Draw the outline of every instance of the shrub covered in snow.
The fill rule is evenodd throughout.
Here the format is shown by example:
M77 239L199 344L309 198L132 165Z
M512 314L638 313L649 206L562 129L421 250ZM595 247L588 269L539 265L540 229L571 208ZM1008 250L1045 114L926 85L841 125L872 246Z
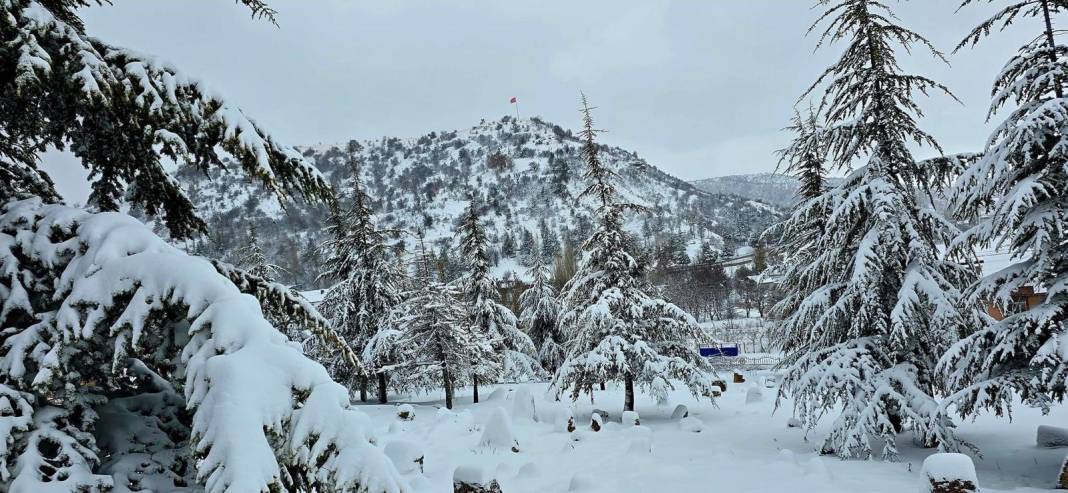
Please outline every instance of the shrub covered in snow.
M369 440L366 416L349 407L347 389L331 381L324 368L306 358L264 319L256 298L243 294L207 260L190 256L167 244L136 219L117 213L92 213L31 199L6 204L0 211L0 323L5 329L0 335L0 399L4 404L0 419L0 486L11 491L43 491L47 481L50 491L96 491L106 487L172 489L183 484L200 484L209 492L252 491L295 486L343 491L403 491L407 489L391 462Z

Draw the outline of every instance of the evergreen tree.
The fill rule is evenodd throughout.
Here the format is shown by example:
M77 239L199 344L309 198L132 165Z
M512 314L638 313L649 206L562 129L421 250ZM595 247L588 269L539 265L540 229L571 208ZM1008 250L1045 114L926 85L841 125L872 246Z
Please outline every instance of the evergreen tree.
M349 166L353 167L353 179L351 205L343 211L337 206L331 216L328 231L331 237L322 244L325 270L320 277L336 283L328 292L318 307L335 329L355 352L369 357L382 366L363 365L374 373L377 381L379 401L385 403L388 377L383 368L389 359L374 350L367 352L368 342L387 327L388 318L394 306L400 302L399 280L402 274L390 257L390 249L386 239L386 232L378 229L370 204L370 199L363 190L355 158L357 150L351 142L347 158ZM319 353L328 360L337 380L359 388L361 400L366 400L366 375L348 373L336 358L337 348L319 347ZM382 344L376 344L376 349L383 349Z
M256 227L254 224L250 224L247 230L244 246L238 252L238 266L250 274L264 279L273 283L284 269L268 261L262 250Z
M529 229L524 228L522 229L520 247L518 253L522 262L526 265L533 265L533 255L540 254L540 250L535 237Z
M550 228L546 220L542 218L539 223L539 232L541 240L540 251L541 258L545 262L551 262L560 252L560 241L556 231Z
M473 386L474 402L478 402L478 381L493 381L502 376L508 381L529 380L539 371L539 366L532 356L537 352L529 337L518 329L515 315L498 301L499 293L495 282L489 272L486 234L481 219L477 201L472 196L459 225L460 251L467 262L468 270L460 280L473 332L489 341L494 350L490 360L471 367L470 375Z
M556 291L550 283L548 270L539 255L535 257L534 264L527 273L532 278L532 284L520 295L520 324L532 340L537 350L538 358L543 368L554 373L566 356L564 349L565 341L558 324L560 308Z
M593 199L597 206L598 225L583 247L585 253L574 276L565 286L561 294L561 326L568 339L566 360L561 364L553 378L551 387L558 395L569 389L571 398L576 401L581 393L592 393L594 385L610 380L623 382L625 390L625 410L634 410L634 385L640 386L662 402L674 385L674 380L680 380L697 396L711 396L711 378L708 363L695 352L699 329L693 317L674 305L647 295L641 288L641 273L636 262L626 251L623 224L625 211L636 206L620 203L615 184L619 177L600 161L590 108L584 95L582 99L584 156L587 167L585 178L588 184L579 198Z
M819 198L824 194L826 187L826 156L828 151L827 144L823 138L824 134L824 129L820 121L818 111L810 105L805 116L795 109L795 114L787 130L794 134L794 138L787 147L779 151L780 159L780 165L786 173L796 176L799 180L798 196L801 201Z
M418 390L431 390L439 387L433 382L439 382L445 393L446 408L452 409L456 379L459 374L468 373L495 361L496 355L491 340L483 333L477 333L472 325L460 292L452 285L433 281L427 261L419 262L413 291L406 294L405 300L394 309L391 326L400 333L393 346L398 349L397 363L393 367L403 371L407 387ZM421 247L419 256L425 259L428 255L425 247Z
M565 157L560 157L555 154L550 154L549 159L549 167L552 177L552 193L559 197L569 197L569 192L568 187L571 181L571 165Z
M205 172L222 166L226 155L235 158L243 170L283 200L289 190L317 200L328 197L328 187L319 172L295 149L281 145L233 105L205 90L199 83L158 60L107 43L87 34L76 9L96 3L88 0L13 0L0 3L0 62L4 76L0 80L0 201L36 196L54 202L59 200L52 181L37 166L40 153L52 145L62 149L69 145L91 178L90 206L101 210L116 211L125 202L163 220L173 238L187 238L208 229L195 212L195 206L164 168L164 161L172 160ZM241 0L262 15L272 11L257 0Z
M840 410L821 449L845 457L871 457L871 440L883 441L883 458L897 457L896 438L906 422L920 442L951 451L962 445L953 432L953 424L935 397L945 392L934 363L967 323L967 312L958 311L959 289L968 284L972 269L956 258L944 256L938 249L956 236L956 229L920 197L938 174L932 162L916 162L909 145L927 145L941 151L934 139L916 125L920 111L913 98L916 92L949 92L943 86L926 77L901 73L896 55L918 45L943 59L924 37L898 24L888 6L875 0L822 0L817 4L827 8L810 30L822 29L820 43L846 41L846 49L805 94L824 88L821 105L829 125L820 137L824 151L814 152L814 159L826 154L832 167L849 172L841 185L802 202L781 227L788 244L804 250L804 261L789 269L783 288L789 295L777 308L784 318L778 340L786 353L787 371L780 395L792 396L797 414L810 428L826 412ZM789 159L808 159L790 150Z
M1001 414L1008 411L1015 391L1029 403L1046 409L1065 398L1068 361L1065 327L1068 316L1068 201L1068 97L1068 46L1059 42L1060 31L1054 29L1052 16L1068 11L1068 4L1049 0L1015 1L978 26L957 48L977 43L1000 24L1001 29L1024 18L1033 18L1034 39L1020 48L995 79L990 117L1010 104L1012 109L990 137L983 155L964 165L967 169L952 190L952 205L961 218L975 224L957 239L954 247L963 251L996 244L1011 252L1016 263L984 278L968 290L971 303L996 302L1007 308L1017 290L1026 287L1045 287L1048 291L1040 305L979 329L955 345L940 363L955 391L954 401L961 416L975 415L987 408Z

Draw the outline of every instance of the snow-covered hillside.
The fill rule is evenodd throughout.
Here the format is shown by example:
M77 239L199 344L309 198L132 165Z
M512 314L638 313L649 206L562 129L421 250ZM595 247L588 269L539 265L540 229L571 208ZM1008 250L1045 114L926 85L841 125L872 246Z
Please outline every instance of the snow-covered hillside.
M593 222L590 205L575 201L584 184L585 164L581 161L579 141L571 131L536 118L518 120L507 117L462 130L434 132L412 139L387 138L360 142L356 159L365 188L373 200L382 227L414 233L397 235L411 249L416 245L415 234L422 233L437 254L453 247L455 222L473 192L486 207L484 215L495 261L522 269L520 260L533 241L559 253L568 245L576 246L587 237ZM645 243L667 234L685 235L689 241L705 240L728 252L751 241L779 216L777 207L726 193L707 193L656 168L633 152L615 147L603 147L601 157L623 177L620 185L626 199L649 209L647 214L634 214L627 228ZM258 184L250 182L235 170L209 178L187 169L177 174L208 223L213 236L195 247L213 255L225 257L241 245L247 224L254 221L268 257L291 271L292 281L310 284L319 271L314 246L320 243L325 207L290 202L284 208ZM318 145L304 150L345 201L354 179L346 142L335 145Z

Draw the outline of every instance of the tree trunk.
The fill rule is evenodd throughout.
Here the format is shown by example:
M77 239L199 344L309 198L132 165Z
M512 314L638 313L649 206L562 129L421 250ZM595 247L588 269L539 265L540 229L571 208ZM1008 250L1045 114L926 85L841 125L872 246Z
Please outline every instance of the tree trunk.
M478 378L477 376L473 376L473 403L478 403L479 401L478 382Z
M380 372L377 374L378 380L378 399L379 403L384 404L388 402L387 389L387 378L385 372Z
M605 391L606 389L605 384L602 380L600 383L600 389L601 391Z
M367 377L363 376L358 379L358 383L360 396L360 402L367 402Z
M624 377L625 394L624 407L624 411L634 411L634 382L632 376L627 372Z
M447 367L443 367L442 371L443 383L445 392L446 408L451 410L453 407L453 392L451 376L449 371Z

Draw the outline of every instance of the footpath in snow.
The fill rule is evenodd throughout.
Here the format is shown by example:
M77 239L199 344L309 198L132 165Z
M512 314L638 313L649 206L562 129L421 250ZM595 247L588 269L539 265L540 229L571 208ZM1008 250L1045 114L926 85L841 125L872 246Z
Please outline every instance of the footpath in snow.
M920 491L922 463L934 451L911 446L908 439L901 440L901 462L843 460L816 454L821 438L819 428L806 440L802 429L787 427L791 417L789 402L773 414L776 389L764 387L762 376L752 374L746 383L730 384L715 406L678 390L668 405L660 406L640 394L636 407L640 426L630 424L635 416L620 416L624 397L618 388L595 393L594 405L586 396L573 406L576 432L568 433L567 423L572 407L569 401L555 402L545 394L546 384L502 385L485 389L481 403L472 405L470 395L460 391L454 411L445 410L439 395L396 396L397 403L361 406L371 417L376 435L419 493L452 491L453 477L497 479L505 493L584 492L752 492L895 493ZM1038 425L1068 426L1068 407L1061 406L1045 417L1037 410L1018 406L1013 421L989 416L960 424L961 437L982 447L983 457L974 459L979 485L984 493L1050 491L1068 448L1039 448L1034 444ZM592 410L601 409L610 414L598 433L590 429ZM679 403L687 407L690 418L671 417ZM414 419L402 420L397 414L414 413Z

